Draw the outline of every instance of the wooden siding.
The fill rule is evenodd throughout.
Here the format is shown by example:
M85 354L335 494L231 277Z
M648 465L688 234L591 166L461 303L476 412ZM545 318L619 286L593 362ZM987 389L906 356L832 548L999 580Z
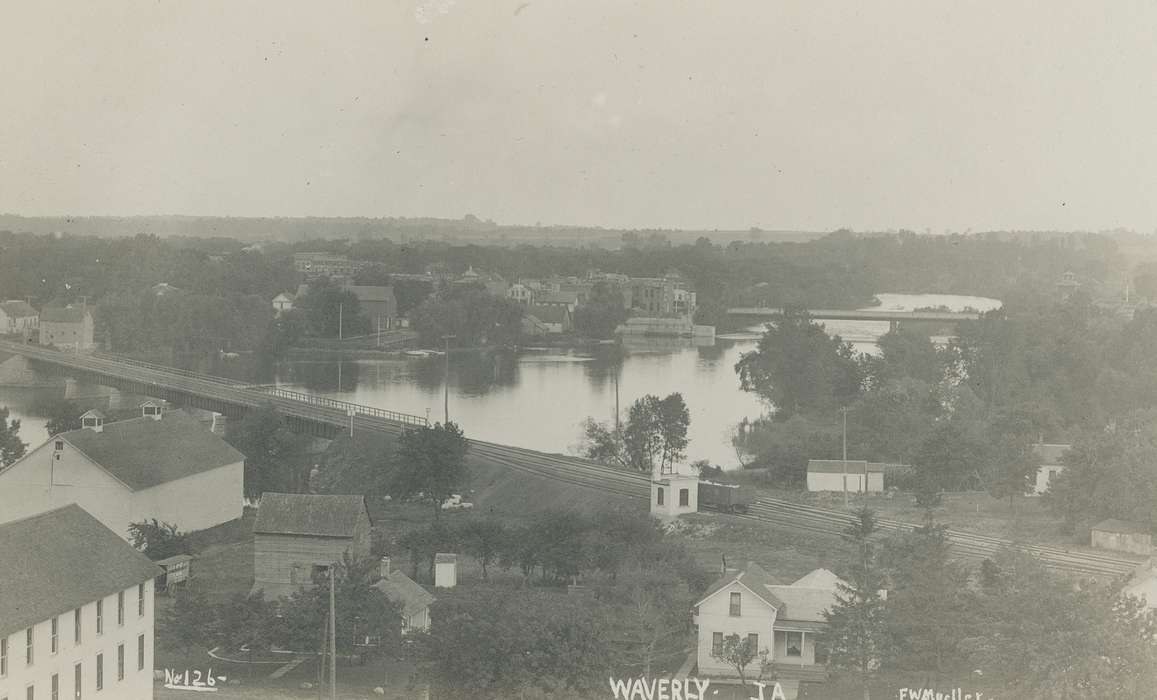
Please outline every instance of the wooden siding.
M325 564L340 561L347 550L354 556L369 557L369 523L366 519L364 534L355 534L355 538L334 538L294 535L255 534L254 557L254 588L275 588L308 585L311 581L312 567L316 564Z

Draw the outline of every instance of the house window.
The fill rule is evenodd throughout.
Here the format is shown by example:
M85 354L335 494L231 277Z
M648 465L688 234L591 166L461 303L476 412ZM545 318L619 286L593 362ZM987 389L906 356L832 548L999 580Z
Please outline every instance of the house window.
M82 696L82 664L77 662L74 666L74 700L81 700Z
M657 490L657 505L664 505L664 488L660 487Z
M54 444L54 449L57 451L62 451L64 448L64 440L56 440Z
M754 633L747 634L747 642L749 647L753 653L758 654L759 650L759 641L758 634Z
M55 617L51 619L50 628L51 633L50 638L50 652L55 655L58 651L58 636L59 618Z
M82 612L81 608L74 609L74 642L77 646L81 643L82 637Z
M785 640L786 656L791 657L802 657L802 633L789 631L785 633Z
M689 489L683 488L685 489L680 489L679 496L679 506L689 506Z
M143 617L145 614L145 584L141 582L138 586L138 617Z
M125 618L125 595L123 590L117 593L117 622L118 626L123 626Z
M26 665L31 666L34 660L34 628L29 626L26 630Z
M729 615L737 617L741 615L741 594L738 592L732 592L730 595Z
M712 636L712 650L711 652L713 656L719 656L722 652L723 640L723 636L722 632L714 632Z
M137 652L138 650L138 671L144 670L145 664L145 636L142 634L138 636Z
M97 654L96 657L95 675L96 679L96 690L99 691L103 689L103 654Z
M52 674L50 681L50 696L51 700L59 700L59 674Z
M8 676L8 639L6 636L0 639L0 678Z
M35 700L35 686L30 684L26 688L26 700Z
M124 643L117 646L117 681L124 681L125 669L125 654Z
M98 635L103 633L103 600L96 600L96 632Z

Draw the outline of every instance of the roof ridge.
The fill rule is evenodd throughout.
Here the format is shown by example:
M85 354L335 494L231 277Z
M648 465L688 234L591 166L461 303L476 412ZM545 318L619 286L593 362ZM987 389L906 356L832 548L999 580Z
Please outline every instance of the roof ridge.
M6 521L0 524L0 530L17 524L22 523L39 518L46 517L61 511L74 507L83 511L77 503L73 502L68 504L15 519Z

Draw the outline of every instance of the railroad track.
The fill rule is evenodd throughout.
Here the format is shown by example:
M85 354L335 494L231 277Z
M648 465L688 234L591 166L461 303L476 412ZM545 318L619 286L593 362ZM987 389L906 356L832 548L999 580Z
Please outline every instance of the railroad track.
M1128 575L1135 571L1140 562L1102 554L1070 551L1058 546L1024 544L998 538L952 530L947 530L947 537L957 555L970 559L981 559L989 557L1003 547L1017 548L1035 554L1046 567L1079 573L1114 577ZM853 516L843 512L811 506L781 499L761 498L752 503L747 514L738 517L790 527L819 534L838 535L853 521ZM883 518L876 523L884 530L897 530L915 528L914 524Z

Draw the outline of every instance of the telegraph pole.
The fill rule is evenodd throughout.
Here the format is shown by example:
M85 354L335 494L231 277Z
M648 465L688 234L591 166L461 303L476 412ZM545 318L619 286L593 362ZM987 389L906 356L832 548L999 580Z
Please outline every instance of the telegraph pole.
M339 303L339 340L343 340L343 309L344 305L343 303Z
M449 424L448 404L449 382L449 341L455 338L455 335L444 335L443 339L445 343L444 368L444 424Z
M336 626L335 603L335 565L331 563L330 568L329 615L329 653L331 661L330 664L330 694L331 700L336 700L337 696L336 691Z
M849 505L848 497L847 468L847 414L848 410L846 406L841 408L843 419L843 426L842 449L843 457L842 461L843 473L843 480L844 500L845 510Z

